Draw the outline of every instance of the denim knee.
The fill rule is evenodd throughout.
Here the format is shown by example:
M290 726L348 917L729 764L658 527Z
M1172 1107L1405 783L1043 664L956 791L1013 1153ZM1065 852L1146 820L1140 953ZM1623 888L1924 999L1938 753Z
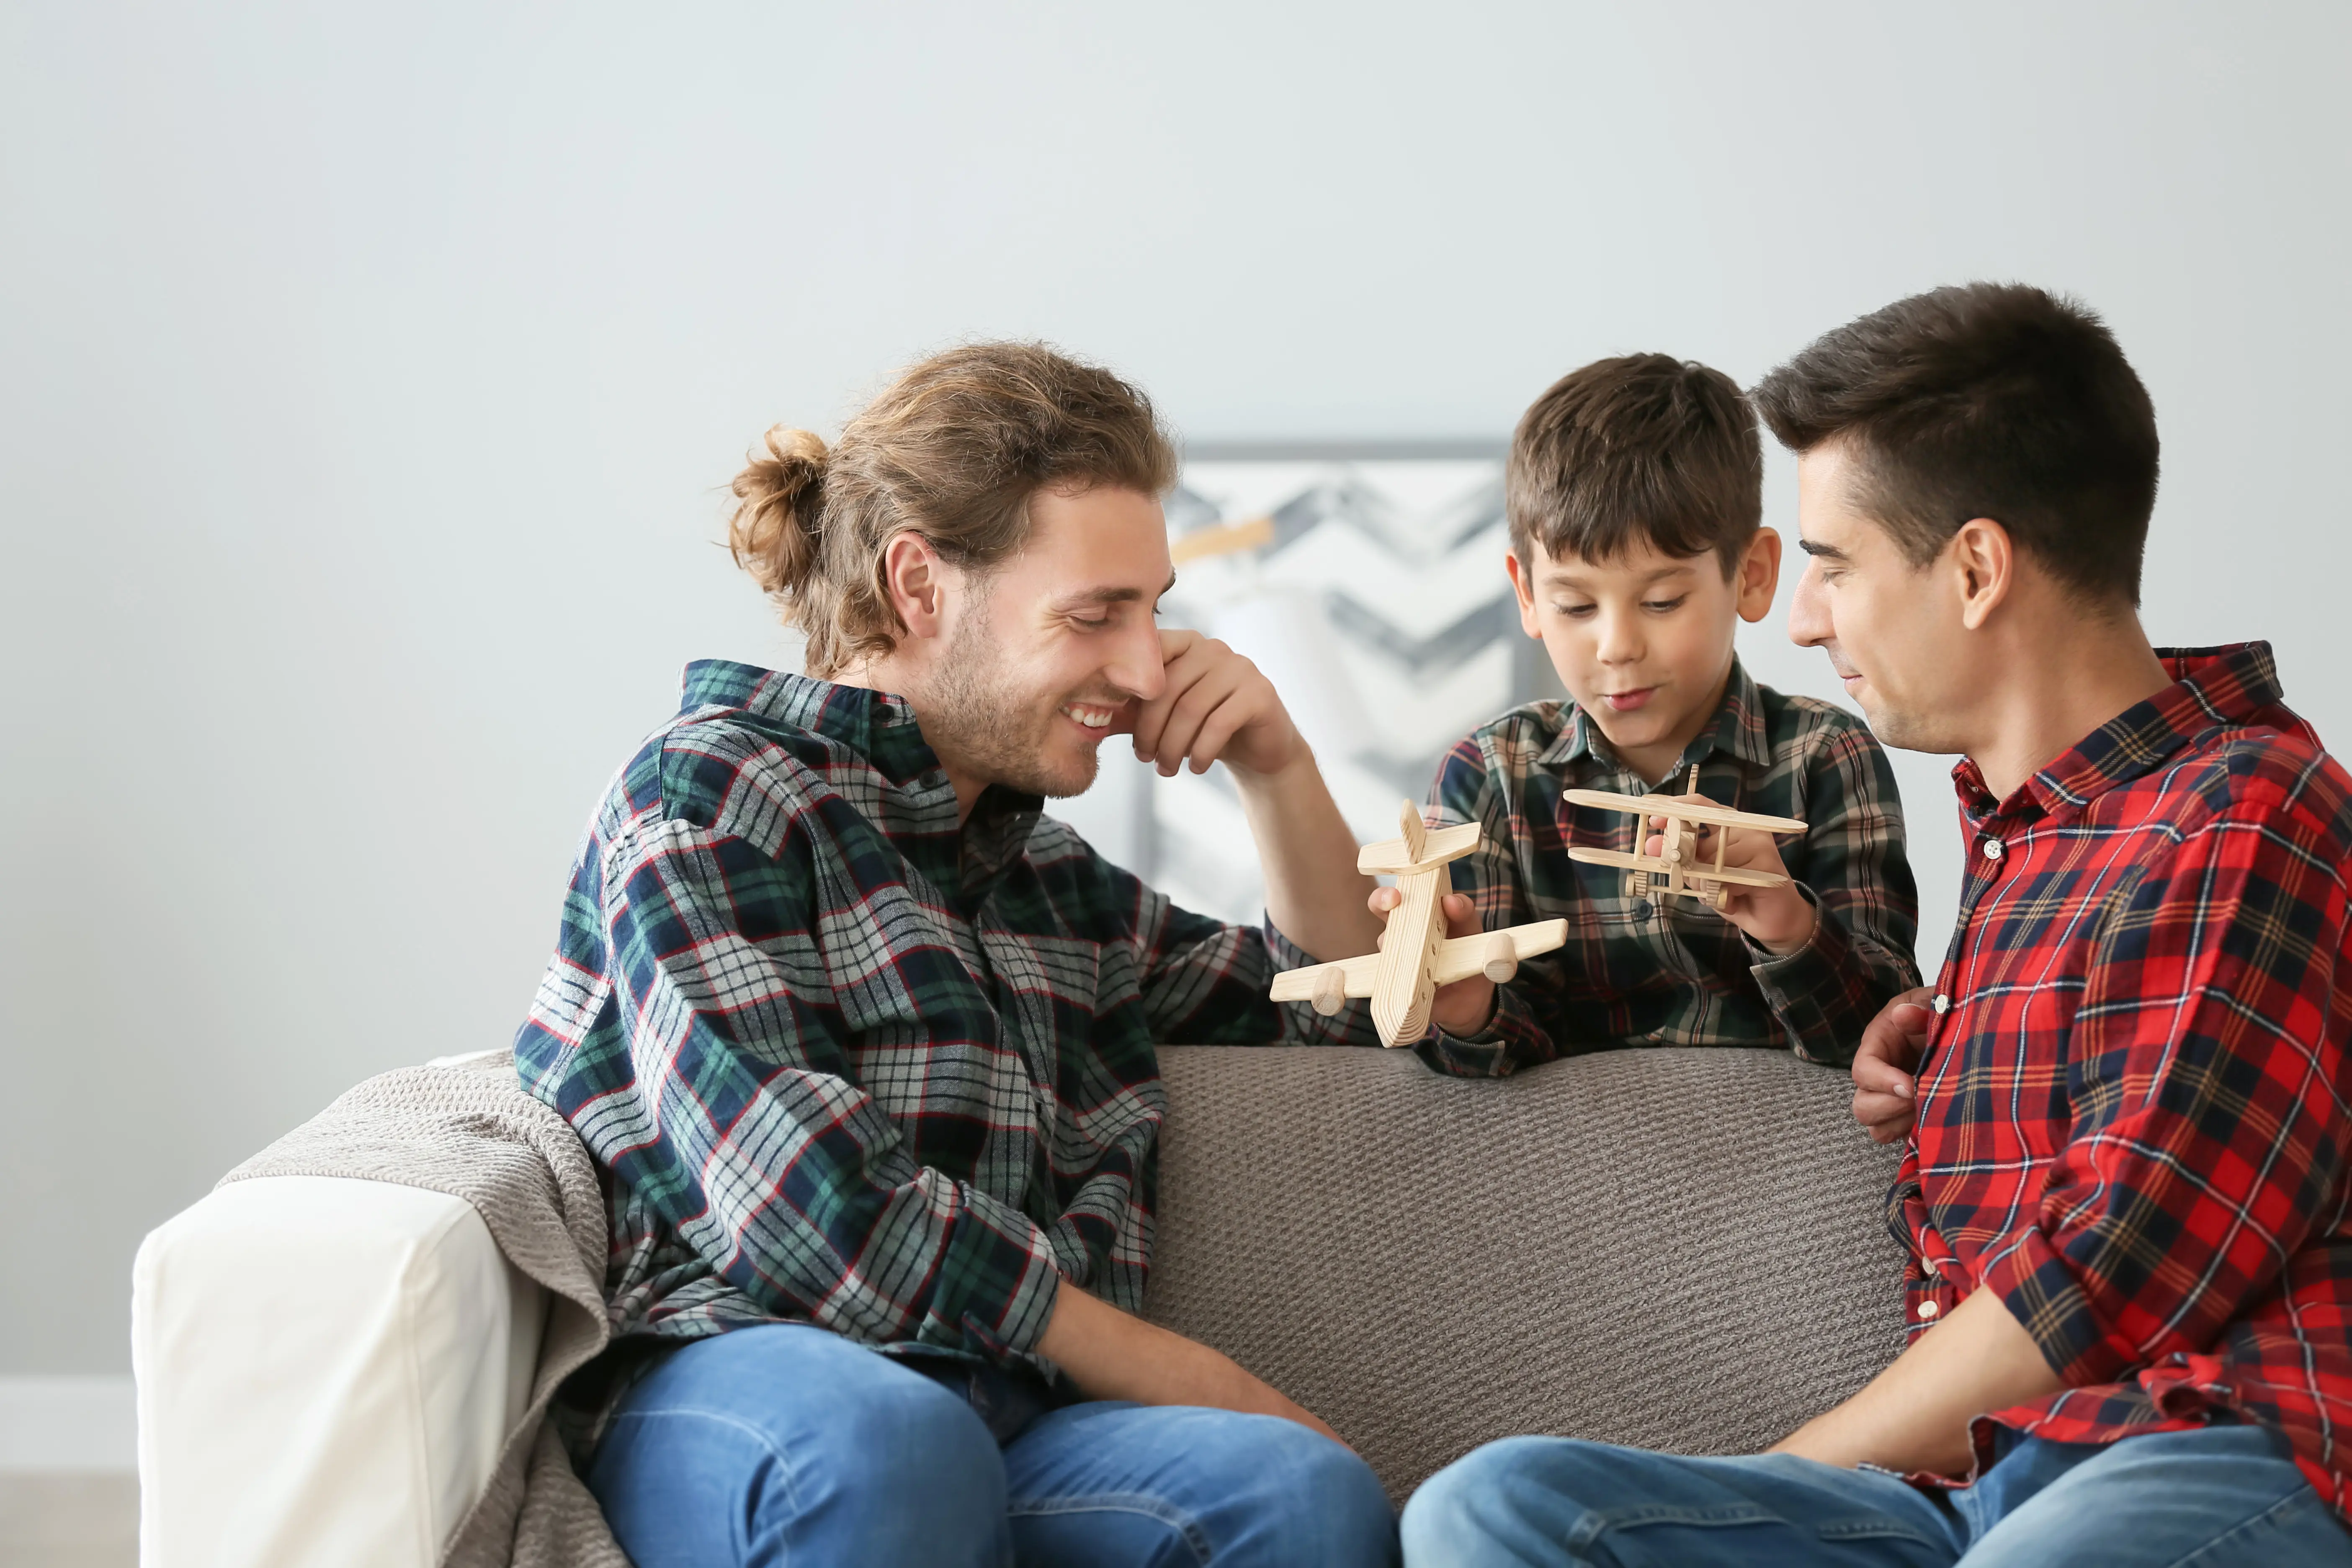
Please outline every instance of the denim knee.
M1584 1502L1559 1493L1556 1472L1539 1486L1531 1481L1529 1471L1539 1462L1555 1471L1562 1449L1587 1447L1574 1440L1542 1436L1517 1436L1486 1444L1428 1478L1409 1500L1402 1517L1401 1534L1406 1568L1434 1568L1438 1565L1506 1560L1496 1555L1497 1548L1528 1531L1525 1504L1530 1492L1541 1492L1548 1515L1581 1511Z
M1262 1527L1244 1535L1263 1543L1255 1550L1231 1553L1236 1562L1276 1563L1300 1568L1356 1568L1395 1562L1396 1515L1375 1473L1357 1453L1289 1420L1274 1417L1238 1417L1255 1427L1249 1441L1228 1449L1235 1490L1250 1499Z
M826 1544L826 1552L806 1553L811 1560L914 1568L1009 1563L1003 1467L997 1443L966 1401L926 1377L914 1373L866 1385L827 1427L827 1443L793 1451L789 1475L768 1475L782 1495L768 1499L764 1511L793 1514L803 1542ZM782 1561L797 1563L803 1553L787 1553Z
M758 1328L705 1342L713 1353L676 1378L657 1373L619 1411L591 1468L590 1482L625 1551L645 1568L668 1563L836 1562L866 1568L994 1568L1009 1560L1003 1459L992 1435L964 1400L934 1382L860 1347L809 1342L806 1337L760 1344Z

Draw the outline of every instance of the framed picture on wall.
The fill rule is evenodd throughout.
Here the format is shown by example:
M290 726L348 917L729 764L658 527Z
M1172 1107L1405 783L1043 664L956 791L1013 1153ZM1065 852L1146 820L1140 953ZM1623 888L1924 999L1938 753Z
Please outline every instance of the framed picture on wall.
M1192 445L1167 509L1178 582L1163 605L1165 624L1193 626L1228 642L1268 673L1311 745L1343 813L1361 840L1391 837L1400 800L1423 798L1441 754L1469 731L1516 703L1559 692L1540 646L1522 635L1503 563L1507 547L1502 500L1503 443L1391 442L1353 444ZM1231 781L1222 768L1163 780L1139 766L1105 784L1127 790L1125 863L1184 906L1235 921L1260 919L1264 897L1256 854Z

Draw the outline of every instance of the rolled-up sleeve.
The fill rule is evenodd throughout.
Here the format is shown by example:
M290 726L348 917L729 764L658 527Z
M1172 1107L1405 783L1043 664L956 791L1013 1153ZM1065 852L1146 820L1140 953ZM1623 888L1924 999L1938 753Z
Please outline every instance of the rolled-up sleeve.
M1750 940L1751 973L1796 1055L1832 1066L1850 1065L1864 1028L1891 998L1919 984L1913 952L1917 922L1917 889L1908 865L1896 783L1884 751L1868 732L1857 726L1832 731L1807 770L1801 854L1787 856L1817 919L1808 942L1788 954L1774 954Z
M817 948L811 864L789 837L780 855L691 823L664 819L616 837L604 855L601 917L628 1037L627 1079L572 1118L594 1153L718 1273L761 1307L874 1343L910 1341L994 1354L1030 1350L1044 1331L1059 1282L1053 1248L1039 1226L1012 1206L912 1159L893 1120L856 1084L843 1046L844 1028Z
M1980 1286L1996 1291L2070 1385L2110 1382L2129 1368L2211 1349L2224 1327L2274 1285L2285 1262L2340 1206L2347 1131L2344 1094L2346 900L2342 868L2312 848L2318 839L2279 805L2233 805L2121 889L2104 911L2066 1053L2072 1129L2032 1215L1979 1258Z
M1268 994L1276 972L1315 963L1269 923L1262 929L1233 924L1182 909L1123 869L1102 862L1113 908L1123 911L1137 965L1141 1002L1154 1041L1187 1044L1349 1044L1346 1014L1326 1020L1307 1003L1275 1004Z

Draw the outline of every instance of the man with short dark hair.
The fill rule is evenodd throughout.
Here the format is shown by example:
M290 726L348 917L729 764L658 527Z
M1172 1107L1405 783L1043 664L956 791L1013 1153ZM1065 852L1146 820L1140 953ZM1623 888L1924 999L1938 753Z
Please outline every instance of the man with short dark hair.
M1855 1113L1883 1142L1908 1136L1887 1212L1907 1256L1906 1352L1866 1388L1758 1458L1685 1458L1563 1439L1517 1438L1480 1450L1429 1482L1405 1516L1408 1563L2002 1564L2352 1564L2352 1458L2339 1437L2352 1412L2352 1114L2345 1097L2352 974L2352 782L2284 703L2267 646L2154 650L2134 614L2158 454L2152 405L2113 338L2092 312L2032 288L1977 285L1906 299L1831 333L1765 380L1756 395L1768 424L1800 457L1800 521L1810 563L1792 606L1792 637L1822 648L1883 739L1917 750L1953 752L1969 858L1960 918L1936 985L1893 1003L1871 1026L1854 1064Z

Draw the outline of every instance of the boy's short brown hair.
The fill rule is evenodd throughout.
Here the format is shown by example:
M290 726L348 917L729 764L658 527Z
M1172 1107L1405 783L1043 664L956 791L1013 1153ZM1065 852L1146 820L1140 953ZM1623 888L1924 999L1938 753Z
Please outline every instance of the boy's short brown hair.
M1597 361L1562 377L1528 407L1514 432L1506 474L1506 509L1512 547L1525 566L1534 565L1534 550L1603 563L1645 542L1669 556L1688 557L1713 551L1728 579L1762 521L1762 454L1755 411L1730 377L1698 363L1650 353Z

